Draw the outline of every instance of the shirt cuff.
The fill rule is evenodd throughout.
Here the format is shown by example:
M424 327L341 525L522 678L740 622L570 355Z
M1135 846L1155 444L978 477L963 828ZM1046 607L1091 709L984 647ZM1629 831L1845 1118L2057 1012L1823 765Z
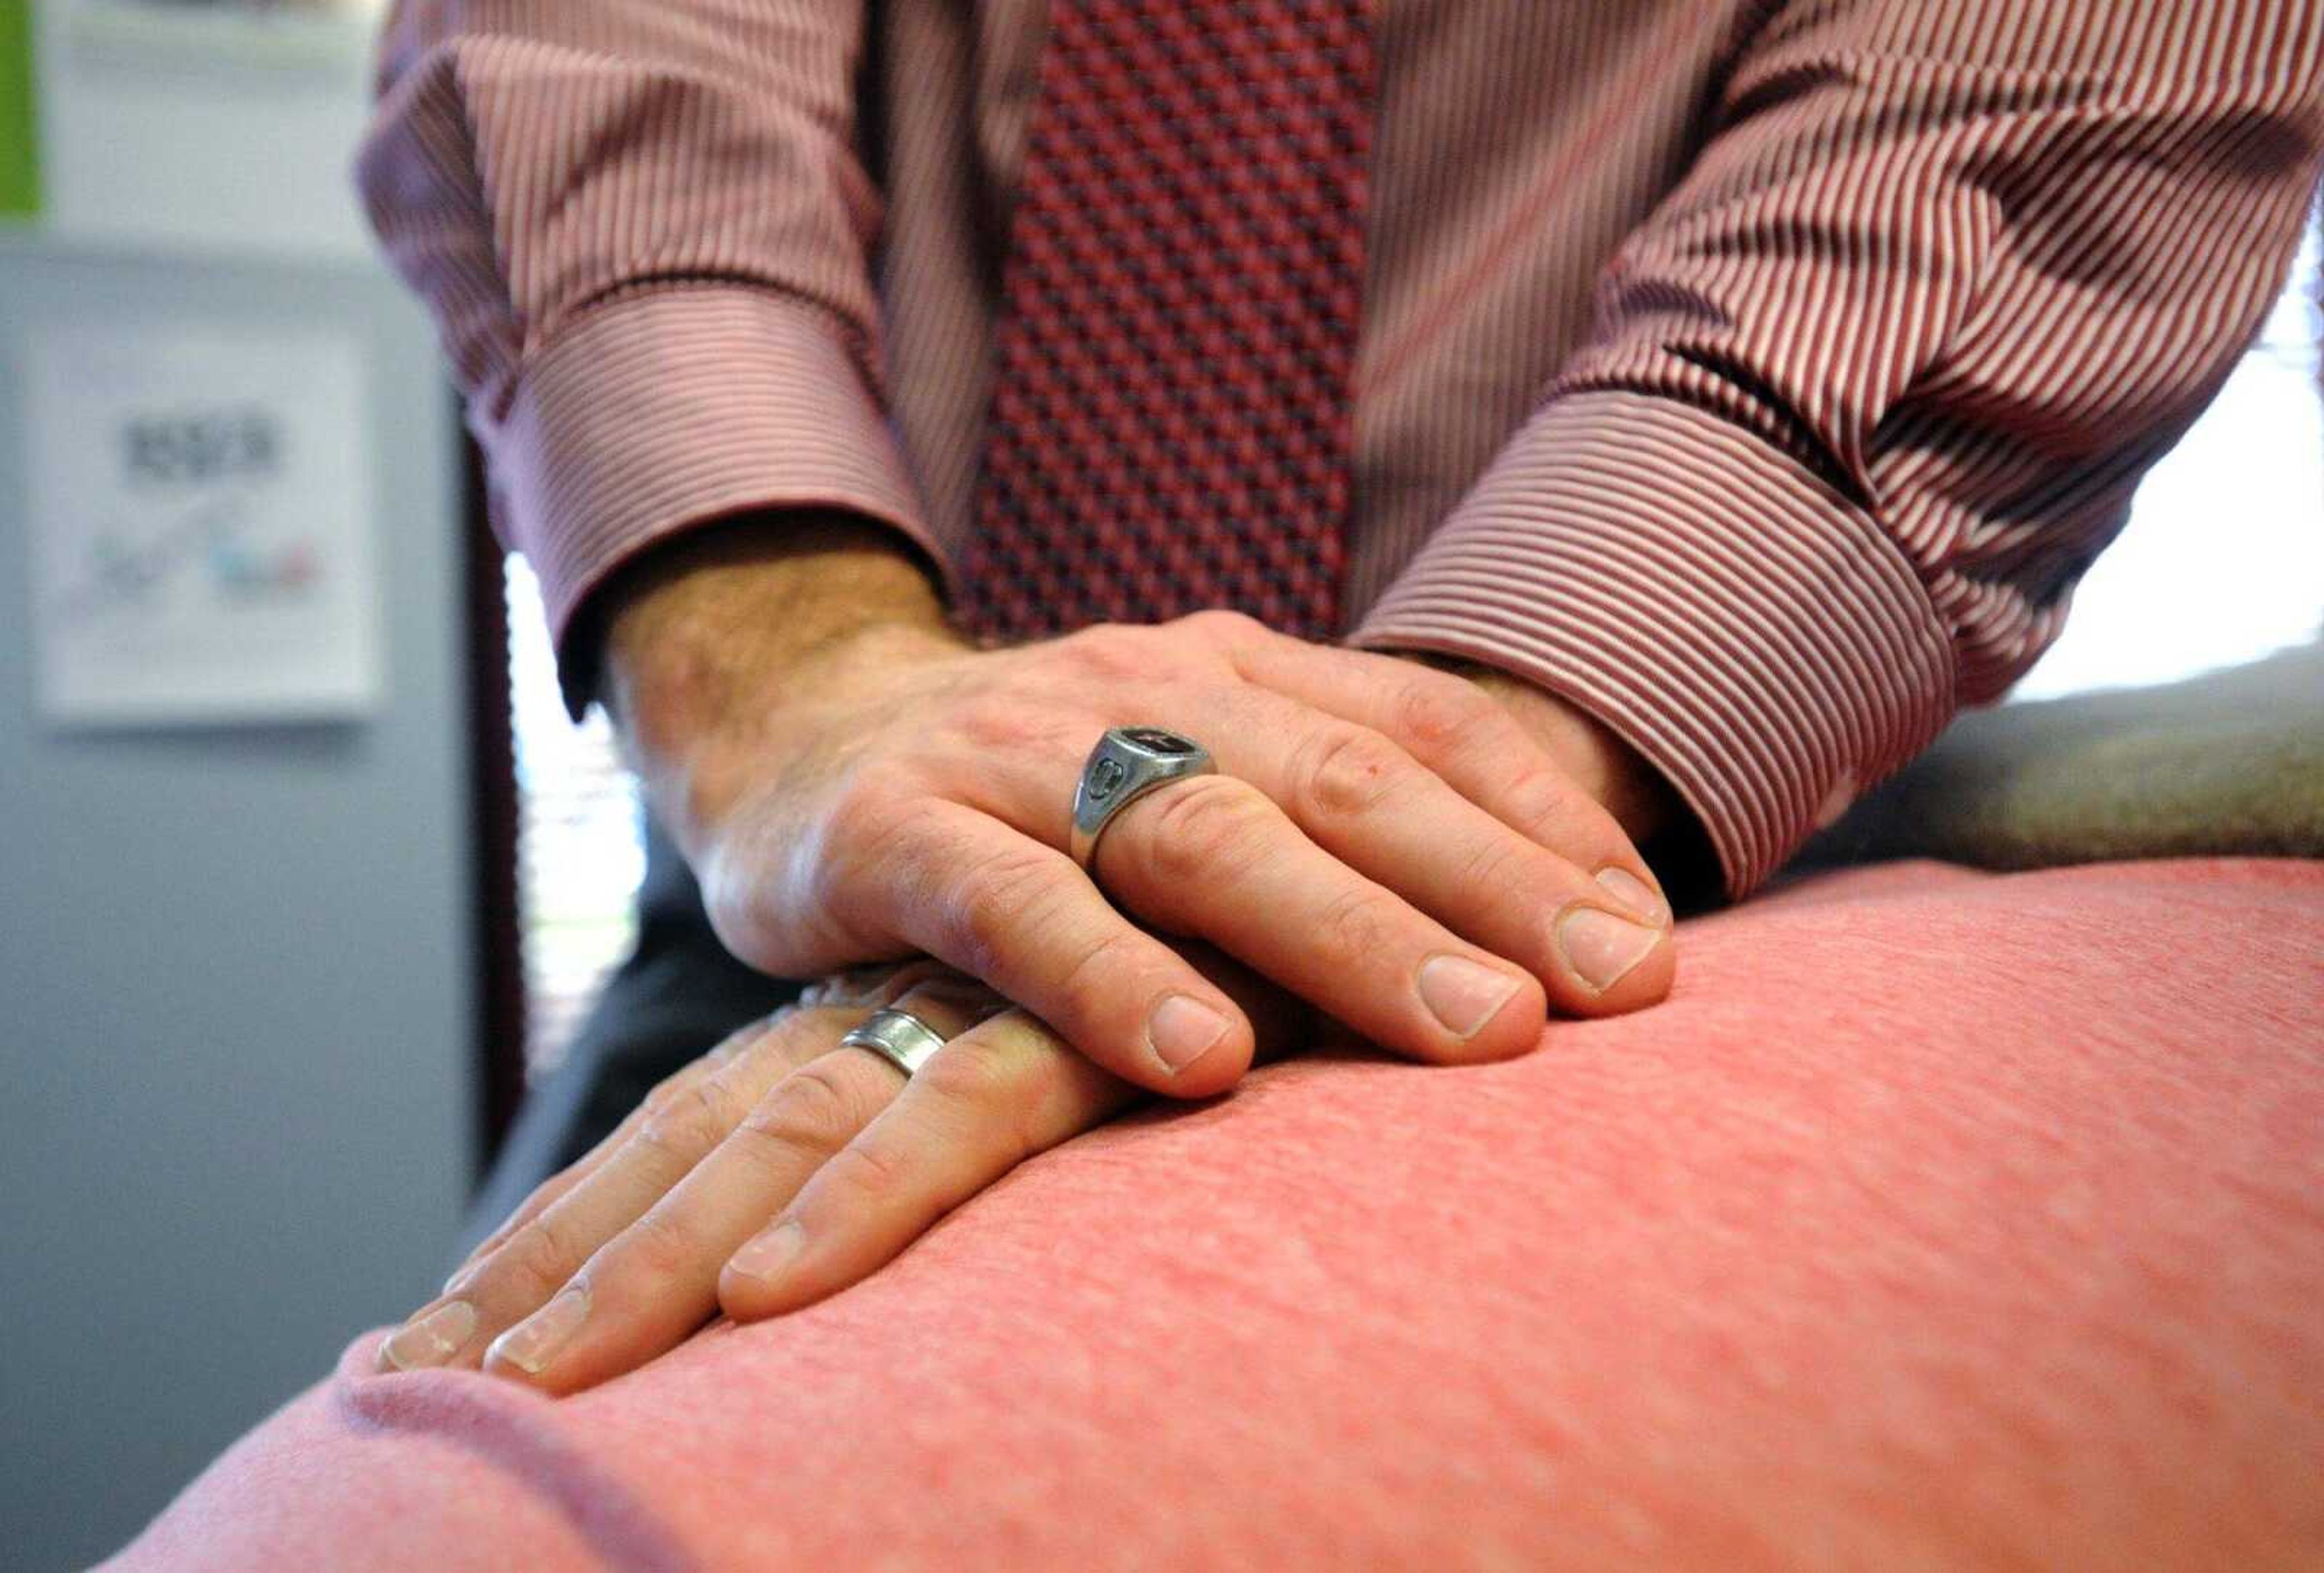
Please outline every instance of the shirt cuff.
M1720 859L1729 896L1738 899L1767 879L1812 830L1929 745L1955 708L1953 646L1911 563L1866 512L1792 458L1710 412L1676 401L1623 392L1591 392L1557 398L1508 444L1480 482L1348 637L1360 647L1426 649L1486 662L1560 695L1609 726L1662 773L1698 816Z
M651 544L713 519L761 509L842 508L896 527L923 549L949 589L950 563L927 525L893 433L837 319L817 306L758 289L683 286L634 292L589 311L528 365L504 418L479 433L492 462L505 544L526 554L540 583L552 639L561 652L576 611L610 572Z

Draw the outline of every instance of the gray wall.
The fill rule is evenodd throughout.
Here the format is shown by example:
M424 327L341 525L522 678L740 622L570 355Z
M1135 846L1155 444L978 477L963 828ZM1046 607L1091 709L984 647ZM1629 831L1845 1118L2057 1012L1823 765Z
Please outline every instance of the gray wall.
M456 433L425 319L380 273L129 261L0 242L0 1565L37 1568L84 1563L119 1547L226 1442L326 1371L346 1339L434 1292L471 1173L469 856L459 705ZM388 698L362 725L58 736L32 717L20 364L24 325L34 319L136 320L183 312L211 320L348 325L369 347Z

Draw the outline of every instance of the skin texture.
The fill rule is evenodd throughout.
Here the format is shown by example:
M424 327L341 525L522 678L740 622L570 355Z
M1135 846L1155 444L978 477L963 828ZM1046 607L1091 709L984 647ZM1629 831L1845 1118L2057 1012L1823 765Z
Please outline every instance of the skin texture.
M1537 689L1444 656L1412 661L1307 646L1229 615L980 652L945 629L925 578L879 531L835 519L773 534L721 532L622 586L609 634L610 700L657 803L702 874L715 924L735 953L780 975L864 962L677 1073L596 1150L543 1185L381 1349L382 1369L475 1365L558 1393L601 1383L677 1346L718 1311L746 1321L799 1309L875 1272L942 1216L1025 1159L1105 1121L1150 1090L1187 1097L1223 1090L1254 1060L1307 1048L1328 1016L1414 1058L1453 1063L1504 1059L1537 1042L1547 1004L1568 1015L1613 1015L1660 1000L1671 985L1670 909L1632 845L1672 819L1670 799L1611 734ZM1224 774L1158 791L1110 826L1094 864L1103 894L1058 851L1071 782L1096 730L1134 720L1177 726L1213 742ZM1417 974L1449 953L1513 981L1505 1004L1462 1033L1432 1013ZM837 1039L874 1007L907 1007L948 1038L913 1079ZM1228 1025L1208 1051L1175 1072L1139 1036L1155 1001L1175 992L1212 1007ZM1595 985L1567 955L1568 919L1585 911L1646 941L1610 986Z

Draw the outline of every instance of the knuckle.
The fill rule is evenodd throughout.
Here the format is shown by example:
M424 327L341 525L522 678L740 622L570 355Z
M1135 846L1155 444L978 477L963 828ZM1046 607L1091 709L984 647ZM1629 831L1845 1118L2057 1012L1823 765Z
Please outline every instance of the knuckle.
M1147 941L1133 928L1111 926L1083 949L1055 986L1054 997L1044 1012L1070 1024L1107 1019L1120 1013L1107 1007L1123 1002L1143 972Z
M692 1230L659 1208L641 1216L600 1256L611 1256L606 1268L617 1268L621 1272L661 1282L680 1278L698 1271L706 1254L703 1242ZM594 1260L590 1267L594 1277L600 1270Z
M924 1093L943 1102L977 1112L981 1116L1005 1106L1012 1099L1020 1078L1015 1056L1003 1045L985 1036L971 1036L951 1041L923 1067L915 1078Z
M1559 883L1554 867L1545 867L1545 860L1540 853L1517 839L1514 833L1499 833L1480 838L1460 856L1454 883L1459 890L1489 893L1557 888Z
M1146 866L1162 881L1176 884L1240 870L1258 854L1274 818L1273 805L1259 791L1237 778L1216 774L1194 777L1162 792L1160 805L1120 828L1133 829L1142 823L1145 834L1133 836L1133 845L1144 848Z
M833 1157L829 1165L831 1181L869 1202L902 1192L911 1180L914 1166L906 1154L884 1143L872 1141L855 1141Z
M641 1115L649 1118L668 1107L683 1091L687 1084L701 1074L699 1064L689 1064L663 1078L650 1089L639 1106Z
M494 1288L512 1295L545 1298L565 1285L585 1257L578 1243L555 1220L554 1214L546 1216L515 1234L491 1258L484 1274Z
M1327 819L1361 818L1377 810L1396 792L1405 774L1402 751L1382 736L1360 726L1325 726L1306 747L1303 767L1295 773L1302 810Z
M793 1153L820 1158L843 1147L862 1123L859 1096L835 1065L819 1060L790 1073L743 1121L738 1130Z
M696 1077L676 1091L641 1124L632 1142L641 1150L657 1154L688 1168L731 1132L740 1116L724 1085L715 1077Z
M1097 625L1074 631L1055 641L1055 648L1085 676L1107 682L1125 682L1150 673L1152 659L1136 628L1119 625Z
M1246 613L1230 608L1208 608L1185 615L1177 620L1179 626L1202 635L1207 640L1230 648L1249 644L1272 634L1266 625Z
M1545 846L1556 846L1588 827L1594 805L1588 802L1569 777L1553 766L1536 765L1522 769L1501 788L1512 819L1519 829Z
M1473 684L1458 677L1424 670L1404 683L1394 697L1392 711L1397 736L1416 745L1414 751L1434 755L1457 752L1503 715L1497 701Z
M1325 953L1352 959L1374 960L1395 947L1402 904L1384 891L1359 886L1333 895L1318 915L1314 929L1317 944Z
M1021 695L988 696L963 703L949 719L965 750L979 761L997 755L1075 754L1085 742L1077 730L1070 733L1051 707L1027 702Z
M1024 951L1028 939L1038 933L1057 902L1066 862L1060 854L1028 844L1023 851L1013 850L983 857L960 877L942 906L941 921L950 939L951 959L963 971L980 979L991 979L1002 960Z

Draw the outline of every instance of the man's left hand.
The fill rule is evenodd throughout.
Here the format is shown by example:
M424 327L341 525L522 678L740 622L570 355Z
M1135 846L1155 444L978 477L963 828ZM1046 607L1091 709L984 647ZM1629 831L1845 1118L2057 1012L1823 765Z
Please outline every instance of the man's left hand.
M742 1322L795 1310L847 1287L885 1264L945 1215L1026 1160L1098 1124L1144 1095L972 977L930 960L835 976L671 1076L590 1153L542 1184L380 1350L380 1370L478 1367L556 1394L584 1389L637 1367L683 1341L720 1310ZM1262 1057L1278 1057L1312 1041L1316 1016L1303 1002L1205 946L1183 941L1188 958L1250 1014ZM878 1054L838 1041L875 1008L908 1009L946 1040L909 1079Z

